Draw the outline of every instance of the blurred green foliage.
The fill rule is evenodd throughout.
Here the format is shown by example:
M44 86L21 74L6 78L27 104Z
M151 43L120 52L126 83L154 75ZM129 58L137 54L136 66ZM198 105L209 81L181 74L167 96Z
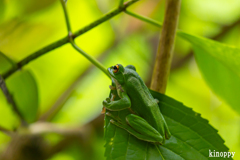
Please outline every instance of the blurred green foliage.
M28 122L34 122L36 119L38 108L38 92L37 85L34 78L31 73L27 70L23 70L25 71L20 71L15 74L8 79L7 84L6 84L10 93L14 95L14 100L16 104L20 111Z
M239 91L240 85L240 49L233 47L214 42L203 38L198 38L179 31L179 35L189 41L193 46L194 50L195 58L202 73L205 79L213 91L239 113L240 113L240 103L238 99L238 95L240 94L240 89Z
M19 90L16 100L29 121L40 118L53 106L57 106L57 113L51 116L52 122L68 126L85 124L99 115L102 108L102 100L108 97L110 80L104 74L94 67L82 56L72 48L69 43L52 51L31 62L6 80L7 84L14 93ZM60 2L56 0L33 1L29 0L0 0L0 24L0 74L4 73L12 66L12 62L17 62L45 46L67 35L65 20ZM187 62L171 72L167 89L167 95L191 107L209 121L218 131L231 151L236 152L234 159L240 159L240 115L230 105L226 99L217 97L214 92L222 92L224 88L232 88L227 95L231 94L238 105L237 94L240 88L234 88L234 84L221 83L222 81L233 80L237 82L237 78L230 78L227 68L222 68L215 72L219 78L211 77L211 83L218 82L215 88L210 88L202 77L193 56ZM135 66L139 74L148 84L150 79L159 36L159 28L147 24L125 14L121 14L75 39L78 46L89 54L100 58L106 67L119 63L126 65L131 64ZM236 0L225 1L213 0L183 0L179 22L179 29L202 36L211 37L221 32L221 28L239 20L240 1ZM103 0L68 0L67 6L73 31L77 30L99 18L100 16L118 5L119 1ZM165 1L159 0L141 0L128 9L154 19L163 22ZM13 130L19 125L19 121L0 90L0 126ZM78 159L86 157L84 148L79 147L79 144L73 144L55 155L50 159ZM91 150L87 153L93 155L92 159L103 159L104 147L103 137L94 130L91 137L93 140L89 142ZM235 46L240 48L239 37L240 30L239 25L229 29L219 41ZM174 51L176 63L189 52L191 46L185 41L177 37ZM11 139L0 131L0 154L4 152ZM45 137L50 144L60 142L58 135L52 135L54 138ZM26 92L31 93L29 97L24 96ZM204 67L205 59L200 62ZM22 106L29 101L26 108ZM239 107L235 107L235 109L239 111Z

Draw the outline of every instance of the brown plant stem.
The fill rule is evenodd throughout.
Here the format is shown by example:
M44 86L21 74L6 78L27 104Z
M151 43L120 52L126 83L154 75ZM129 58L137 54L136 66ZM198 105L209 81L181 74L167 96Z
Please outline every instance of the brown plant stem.
M179 18L181 0L167 0L166 3L166 8L163 26L157 53L152 78L151 85L151 89L159 92L164 94L166 90L167 82L170 70L172 55L174 47L174 41L176 33L178 22L178 16Z

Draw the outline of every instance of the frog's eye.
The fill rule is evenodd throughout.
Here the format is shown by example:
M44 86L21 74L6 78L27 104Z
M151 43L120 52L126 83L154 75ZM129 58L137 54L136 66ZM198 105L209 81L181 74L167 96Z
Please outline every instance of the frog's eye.
M117 65L113 66L113 72L116 73L118 72L119 68L119 67L120 66Z

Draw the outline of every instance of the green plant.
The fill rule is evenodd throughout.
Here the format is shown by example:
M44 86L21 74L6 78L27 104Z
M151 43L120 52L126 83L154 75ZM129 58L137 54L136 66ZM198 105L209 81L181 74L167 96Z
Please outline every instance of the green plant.
M39 108L39 93L38 82L36 82L34 75L27 65L27 64L51 51L68 43L75 49L106 74L105 67L95 59L78 47L74 41L75 38L91 30L119 13L124 12L140 20L158 27L162 27L161 23L126 10L129 6L138 1L136 0L129 1L123 4L123 0L120 0L119 7L86 26L76 32L72 32L66 9L65 3L61 0L64 11L68 32L68 36L48 45L17 62L6 56L0 52L0 69L3 79L1 77L1 87L5 95L7 100L1 100L2 106L8 106L7 101L11 104L14 112L17 116L7 117L11 120L0 123L3 127L0 127L1 131L5 133L13 139L18 136L29 138L29 143L19 145L19 149L35 140L35 136L42 141L42 133L54 132L66 136L69 130L63 129L48 122L40 123L39 120L50 120L56 117L57 113L61 110L62 102L54 107L46 110L46 104ZM240 63L239 49L204 38L181 31L177 31L177 35L190 43L193 47L195 57L199 67L206 81L214 92L239 114L239 100L238 102L240 76L239 71ZM167 120L171 127L171 131L178 141L174 144L163 146L161 149L162 157L191 159L194 155L199 158L208 158L208 149L215 149L221 151L226 151L229 149L222 143L224 142L213 128L209 125L207 121L203 119L197 114L190 109L184 106L180 103L168 97L161 95L156 95L156 97L160 96L163 101L163 112L167 118ZM50 158L54 153L54 147L50 147L51 152L49 153L45 150L42 144L38 144L41 152L39 152L40 158ZM143 149L148 143L133 139L129 144L133 146L133 150ZM176 146L181 146L187 143L189 145L184 149L188 150L194 148L192 152L180 152ZM113 159L118 157L120 153L124 154L125 150L122 152L110 152L108 156ZM181 129L188 134L181 135L177 131ZM154 155L155 150L149 150L148 156ZM135 148L134 143L144 146L142 148ZM198 139L204 139L202 142L190 140L195 138ZM181 127L175 123L181 120ZM114 145L118 146L118 141L114 141ZM128 146L119 146L124 150ZM175 153L169 151L166 148L174 150ZM196 124L196 128L190 128L193 125ZM122 131L117 132L126 136ZM13 128L19 128L15 132ZM116 137L115 140L122 140ZM72 71L76 78L76 73ZM141 154L146 154L146 152L141 152ZM7 109L6 113L11 111ZM83 134L79 131L79 135ZM212 134L207 136L209 132ZM191 153L189 155L183 153ZM4 81L6 79L6 86ZM38 117L39 114L43 116ZM74 129L69 131L76 131ZM132 156L133 159L137 157ZM204 149L200 148L204 146ZM218 80L216 84L216 79Z

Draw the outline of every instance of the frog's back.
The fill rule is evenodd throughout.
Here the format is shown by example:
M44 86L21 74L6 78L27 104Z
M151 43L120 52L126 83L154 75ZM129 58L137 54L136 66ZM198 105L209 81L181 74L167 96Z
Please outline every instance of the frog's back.
M125 90L126 90L128 95L130 96L131 100L131 102L135 103L135 104L147 106L152 106L155 101L149 90L141 78L137 73L138 72L133 71L132 73L131 71L127 73L129 75L127 76L126 77L126 86Z
M127 85L126 90L131 100L131 107L134 112L136 112L136 114L142 117L150 124L156 129L159 131L163 130L163 126L160 124L163 124L155 121L161 116L161 115L159 107L156 101L151 94L149 90L139 75L135 72L136 74L133 73L127 80Z

